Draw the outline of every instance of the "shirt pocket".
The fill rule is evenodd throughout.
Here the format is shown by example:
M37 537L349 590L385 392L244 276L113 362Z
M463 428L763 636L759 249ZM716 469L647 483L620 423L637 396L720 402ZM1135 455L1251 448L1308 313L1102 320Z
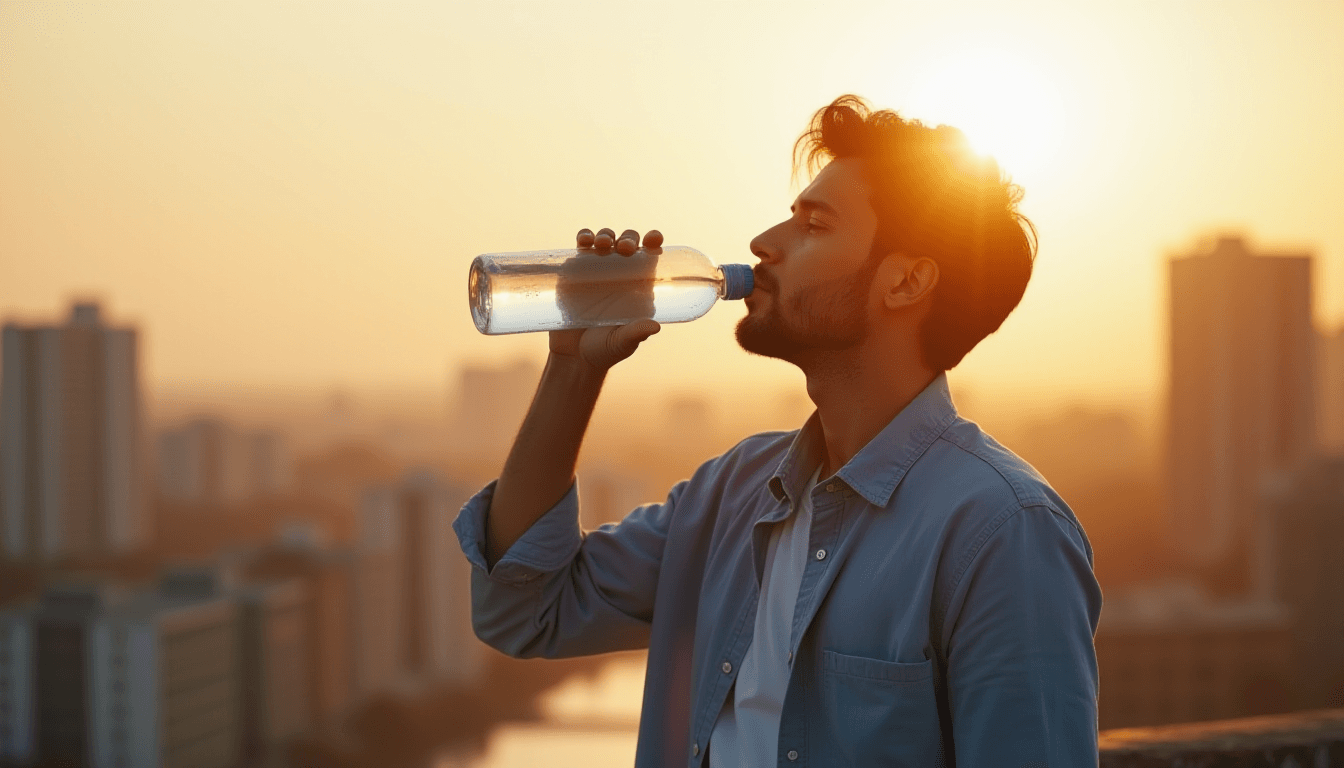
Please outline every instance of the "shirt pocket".
M858 766L907 766L925 768L944 765L934 686L933 664L931 660L912 663L902 663L849 655L823 650L823 705L828 728L833 734L846 764Z

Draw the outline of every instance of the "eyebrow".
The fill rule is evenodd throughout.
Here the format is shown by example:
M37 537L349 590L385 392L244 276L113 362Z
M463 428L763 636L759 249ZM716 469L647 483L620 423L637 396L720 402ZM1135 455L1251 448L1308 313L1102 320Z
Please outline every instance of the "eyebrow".
M834 216L839 217L839 213L835 208L828 204L819 200L813 199L800 198L790 207L791 213L801 208L804 212L815 211L819 211Z

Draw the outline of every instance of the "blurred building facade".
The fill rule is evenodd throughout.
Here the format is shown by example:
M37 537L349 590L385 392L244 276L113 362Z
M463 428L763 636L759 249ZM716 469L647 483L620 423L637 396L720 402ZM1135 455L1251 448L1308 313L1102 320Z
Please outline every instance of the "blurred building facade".
M397 564L395 590L400 599L397 664L400 673L408 684L444 682L476 683L483 668L483 647L475 637L470 622L470 567L460 555L450 523L469 496L468 490L429 470L413 470L394 485L371 488L365 495L362 513L368 550L389 551Z
M1101 729L1220 719L1285 711L1290 707L1292 630L1289 611L1278 603L1263 601L1210 601L1195 584L1155 584L1125 595L1108 596L1095 639L1101 683L1098 707Z
M1344 707L1344 455L1318 457L1275 476L1265 489L1264 501L1268 517L1274 520L1272 543L1275 554L1275 593L1293 612L1293 625L1291 655L1294 671L1293 705L1298 708Z
M239 664L241 757L252 764L280 763L288 742L310 729L307 676L308 628L307 620L308 596L301 580L293 580L242 586L236 591L239 613Z
M1259 513L1260 486L1268 472L1291 465L1315 449L1315 370L1316 338L1312 322L1312 257L1304 254L1268 254L1252 252L1240 237L1221 237L1209 248L1170 260L1170 364L1167 457L1169 517L1176 542L1196 566L1223 570L1218 579L1231 591L1253 590L1259 599L1270 599L1273 563L1259 545L1270 524Z
M357 696L364 697L392 691L400 681L401 657L405 631L404 583L402 577L401 527L397 509L388 495L376 490L364 494L360 512L360 532L350 573L352 601L351 656L353 688Z
M328 728L339 721L348 711L354 700L352 677L352 630L355 621L352 589L354 555L347 550L329 550L320 548L311 538L292 535L276 546L254 553L242 567L246 579L261 581L298 580L306 598L303 605L304 638L303 665L305 714L314 729Z
M3 377L0 381L0 516L3 520L4 554L11 559L42 560L71 556L118 554L136 550L147 542L149 521L142 492L141 409L138 338L135 328L106 326L97 303L77 303L66 325L57 326L6 324L3 330Z
M527 411L541 374L541 368L531 360L521 359L508 366L467 365L461 369L451 427L451 442L458 448L493 457L507 452Z
M1318 347L1318 442L1325 451L1333 453L1344 453L1344 325L1330 333L1321 334Z
M92 764L98 766L162 766L166 768L229 768L239 759L241 711L237 608L235 602L211 584L182 583L168 579L158 589L139 592L106 612L97 625L91 645Z
M256 497L282 492L290 486L293 465L283 437L276 432L263 430L249 431L240 429L224 420L212 418L198 418L176 428L163 431L157 441L157 476L159 497L169 501L199 506L220 507L241 503Z
M0 611L0 764L26 762L32 757L34 750L34 642L31 609L27 606L15 606Z

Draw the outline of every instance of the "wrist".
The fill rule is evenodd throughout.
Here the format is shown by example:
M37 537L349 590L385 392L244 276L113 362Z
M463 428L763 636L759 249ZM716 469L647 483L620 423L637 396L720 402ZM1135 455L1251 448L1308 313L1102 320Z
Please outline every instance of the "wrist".
M572 355L550 351L542 378L555 382L577 387L601 386L609 369L596 367L578 355Z

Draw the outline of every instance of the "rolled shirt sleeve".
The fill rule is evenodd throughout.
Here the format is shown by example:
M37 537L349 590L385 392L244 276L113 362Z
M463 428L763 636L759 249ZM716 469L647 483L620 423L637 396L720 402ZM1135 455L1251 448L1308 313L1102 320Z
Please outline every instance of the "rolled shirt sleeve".
M585 535L579 527L579 490L576 482L559 502L539 518L490 569L485 558L485 524L495 487L493 482L468 501L453 524L461 547L472 567L472 620L478 638L511 656L557 658L647 647L663 547L675 504L685 483L677 485L664 503L638 507L617 524L608 524Z
M1092 639L1101 609L1101 593L1092 571L1090 546L1074 522L1046 506L1032 506L1006 512L984 534L983 543L969 555L950 603L943 634L947 657L947 686L957 764L1011 768L1096 765L1098 759L1096 738L1098 677Z
M564 497L538 519L505 553L492 569L488 567L485 554L486 542L486 519L497 483L493 481L464 504L453 526L465 555L475 571L479 571L503 585L522 586L544 574L559 570L571 560L582 544L582 535L578 524L579 512L577 481L571 486Z

